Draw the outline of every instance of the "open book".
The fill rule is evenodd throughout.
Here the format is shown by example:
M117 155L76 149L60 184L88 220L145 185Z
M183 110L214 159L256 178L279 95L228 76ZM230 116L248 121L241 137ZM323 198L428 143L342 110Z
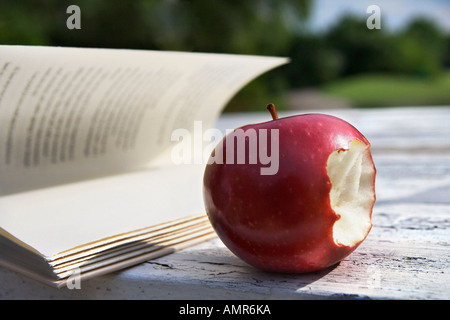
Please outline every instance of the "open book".
M205 164L175 164L170 157L174 142L170 134L180 127L192 132L195 121L201 121L203 129L212 128L222 109L233 95L251 80L263 72L287 62L285 58L219 54L153 51L20 46L0 46L0 263L54 286L61 287L75 274L83 279L113 271L160 256L213 237L214 233L204 212L202 196L202 177Z

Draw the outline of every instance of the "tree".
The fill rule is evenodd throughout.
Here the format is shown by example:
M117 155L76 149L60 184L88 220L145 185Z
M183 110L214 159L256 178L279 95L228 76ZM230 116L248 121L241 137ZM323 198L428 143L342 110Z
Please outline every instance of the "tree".
M330 47L339 52L342 58L341 74L345 76L366 72L374 72L387 71L390 69L392 56L390 51L393 43L388 34L385 33L384 29L368 29L366 25L366 19L348 15L343 17L335 26L331 27L325 36L326 40Z
M312 86L336 79L342 72L343 57L340 52L329 45L323 37L316 35L303 34L298 36L292 43L288 55L292 60L285 72L291 86L295 87Z
M421 77L433 77L439 75L444 65L446 56L445 57L446 50L445 35L434 22L424 18L419 17L411 21L402 33L397 37L398 44L398 48L399 63L403 69L402 71Z

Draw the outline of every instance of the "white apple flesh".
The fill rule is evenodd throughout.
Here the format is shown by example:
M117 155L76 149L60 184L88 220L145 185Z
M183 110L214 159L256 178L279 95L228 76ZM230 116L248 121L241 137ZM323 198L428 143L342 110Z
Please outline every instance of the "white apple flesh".
M375 171L369 149L369 147L357 139L349 142L349 150L340 149L333 152L329 157L327 163L327 174L331 182L330 199L330 205L338 217L333 226L333 238L336 245L349 246L354 246L365 239L372 226L371 219L372 208L375 197L375 192L373 184L375 176Z

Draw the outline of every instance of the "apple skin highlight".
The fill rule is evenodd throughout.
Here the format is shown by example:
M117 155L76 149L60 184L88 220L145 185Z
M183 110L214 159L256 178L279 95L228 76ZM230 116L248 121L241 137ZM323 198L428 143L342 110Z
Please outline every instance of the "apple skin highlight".
M260 175L260 169L264 164L229 164L225 162L208 164L204 174L203 189L205 208L212 225L221 240L233 253L249 264L259 269L272 272L299 273L317 271L334 265L353 252L366 237L368 233L353 246L338 245L333 238L333 226L340 217L330 206L330 192L332 185L327 173L327 159L335 150L348 150L350 141L357 139L369 147L370 143L357 129L347 122L333 116L318 114L305 114L296 116L281 118L262 123L249 125L239 128L245 131L251 129L279 130L279 171L273 175ZM373 168L373 198L370 205L370 219L375 198L375 168L370 155ZM214 148L226 154L227 136Z

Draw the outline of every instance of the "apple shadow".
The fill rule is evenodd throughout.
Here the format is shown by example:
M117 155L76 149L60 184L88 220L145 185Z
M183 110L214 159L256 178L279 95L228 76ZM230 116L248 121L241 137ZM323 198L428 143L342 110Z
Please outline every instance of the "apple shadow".
M189 268L193 271L191 275L199 285L211 288L225 288L231 296L233 291L239 296L244 292L248 292L249 299L255 297L266 299L318 299L329 298L314 293L309 290L305 290L308 286L324 277L337 267L339 263L320 271L308 273L295 274L291 273L279 273L262 271L248 264L235 255L225 247L216 245L209 248L200 248L177 252L169 259L173 266L178 266L175 268ZM164 257L157 259L160 263L164 263L165 258ZM221 241L217 239L215 241Z

